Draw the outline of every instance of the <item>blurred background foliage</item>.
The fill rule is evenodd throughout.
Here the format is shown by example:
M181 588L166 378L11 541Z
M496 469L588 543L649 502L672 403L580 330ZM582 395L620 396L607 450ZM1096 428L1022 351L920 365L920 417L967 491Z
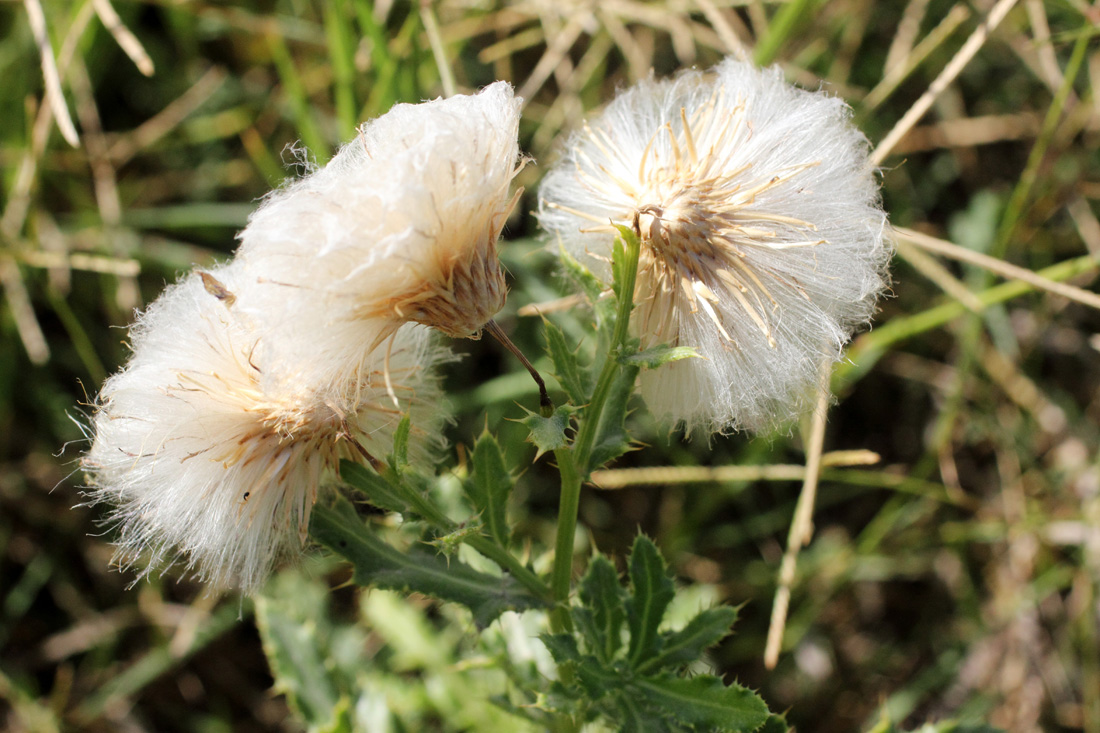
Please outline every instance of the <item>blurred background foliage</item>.
M97 523L102 510L80 506L82 425L99 383L126 360L125 330L134 312L183 272L228 256L258 197L299 169L298 145L321 163L366 120L393 105L439 96L449 75L462 91L506 78L526 100L520 145L536 159L519 177L527 191L504 235L512 295L500 320L529 355L542 355L537 319L516 313L522 306L557 299L564 291L530 214L538 181L564 136L632 80L713 63L740 46L761 63L779 63L793 82L846 97L872 145L880 142L960 52L993 5L979 0L793 0L783 3L724 0L443 0L433 3L279 0L257 2L32 0L0 4L0 469L0 712L7 730L261 731L299 729L269 672L248 600L207 597L195 584L170 574L130 586L134 576L110 569L110 531ZM1100 730L1100 469L1098 459L1100 313L1089 306L908 245L895 261L893 295L836 373L824 449L874 451L875 464L823 470L811 541L800 556L782 654L774 671L762 663L772 601L805 460L799 428L772 436L685 440L636 410L633 427L646 448L623 457L614 468L675 467L673 471L611 474L582 497L581 520L592 546L621 559L639 528L657 539L683 584L698 584L698 603L744 603L736 632L711 655L716 670L757 690L799 730L886 730L950 716L1014 730ZM1100 9L1081 0L1001 0L1005 18L882 163L883 199L894 223L1086 288L1094 285L1100 256L1100 50L1094 42ZM514 649L525 637L515 618L478 641L471 624L422 600L323 588L347 578L331 561L314 560L305 573L276 578L271 597L290 596L305 625L331 613L353 653L323 663L355 663L380 730L506 730L508 715L480 700L484 645L508 649L527 674L539 674L538 649ZM447 374L457 418L449 436L460 457L488 421L522 476L514 509L523 534L539 545L552 545L557 476L524 442L516 401L533 406L532 384L512 358L488 341L453 344L467 356ZM79 144L66 143L47 98L34 21L45 28ZM571 339L583 339L584 313L558 318Z

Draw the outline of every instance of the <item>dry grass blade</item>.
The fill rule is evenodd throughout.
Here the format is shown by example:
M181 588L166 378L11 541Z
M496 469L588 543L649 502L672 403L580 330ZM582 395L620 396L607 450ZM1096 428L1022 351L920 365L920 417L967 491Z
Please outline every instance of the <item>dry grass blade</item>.
M650 56L640 45L623 23L613 14L602 9L597 11L603 26L619 48L627 61L631 81L637 81L645 77L650 68Z
M895 65L887 65L885 75L864 98L864 108L868 110L875 109L936 49L966 20L970 17L970 12L964 5L955 5L934 29Z
M727 51L742 61L748 61L750 57L744 45L722 13L710 0L697 0L699 6L707 20L717 32Z
M901 19L898 24L896 32L887 53L884 68L888 74L908 60L920 30L920 26L930 0L909 0Z
M566 126L575 124L584 117L584 112L578 91L585 86L602 67L602 60L610 50L614 43L613 39L610 35L598 34L591 39L590 47L570 73L565 63L555 71L561 93L556 96L549 108L535 116L539 121L538 128L532 137L532 144L538 149L550 148L554 139Z
M109 0L92 0L93 7L104 26L142 74L148 77L155 73L154 63L138 39L125 25Z
M1100 257L1100 222L1085 199L1078 195L1068 204L1067 209L1088 251L1095 256Z
M45 268L61 268L106 274L122 277L133 277L139 274L141 270L140 262L133 259L123 259L77 253L69 254L31 250L17 254L19 262L32 267Z
M1067 428L1068 422L1065 411L1045 396L1036 383L1021 372L1019 367L993 346L985 345L980 354L981 365L988 375L999 385L1006 396L1019 406L1033 415L1040 428L1048 434L1059 434Z
M1041 119L1034 112L1023 112L1018 114L994 115L948 120L914 128L894 149L894 154L901 154L946 148L970 148L976 146L1038 137L1041 127Z
M744 482L768 480L803 480L806 474L806 466L793 464L773 464L767 465L691 466L672 466L598 470L592 473L591 481L598 489L611 490L643 485L675 485L693 483L732 482ZM821 467L845 467L874 465L880 461L879 455L869 450L848 450L826 453L821 456Z
M549 77L563 60L570 49L583 32L584 24L584 18L578 15L573 15L569 20L565 28L559 33L553 35L553 40L549 42L545 52L517 93L525 101L530 100L542 87Z
M523 306L517 310L517 315L523 317L538 316L549 313L569 310L584 303L586 298L580 294L575 294L540 303L534 303Z
M798 556L803 546L809 544L813 531L812 517L821 467L827 413L830 394L828 377L831 367L831 360L823 363L819 398L813 415L811 429L806 452L807 458L804 480L788 536L788 546L782 560L764 654L765 668L774 669L781 650L792 586L794 582Z
M495 43L485 48L478 53L478 59L481 63L490 64L509 58L515 54L526 49L541 44L544 35L541 29L536 27L526 29L510 35Z
M10 257L6 255L0 258L0 283L3 287L6 299L20 338L31 362L37 365L43 365L49 360L50 352L46 339L37 319L28 293L18 268Z
M83 60L77 60L73 65L72 86L77 105L77 111L85 133L85 144L89 163L92 171L96 201L104 227L113 243L118 255L124 255L124 237L119 236L122 213L122 207L115 168L111 162L90 80ZM140 289L134 276L124 276L119 278L115 299L121 310L130 311L139 306L141 301Z
M31 144L25 149L16 178L8 195L8 200L0 221L0 235L12 240L16 238L24 225L31 200L31 193L38 169L39 160L47 144L50 130L53 120L53 107L48 104L40 107L32 128L30 138ZM60 68L67 68L75 51L77 41L94 15L90 4L82 7L75 17L61 48L61 52L58 59ZM69 110L64 107L66 116Z
M944 68L925 92L902 117L875 149L871 156L872 165L880 165L891 152L897 144L927 112L935 101L954 80L981 48L992 32L1016 4L1017 0L999 0L987 17L971 35L956 55Z
M1034 287L1066 298L1090 307L1100 309L1100 295L1068 284L1056 282L1025 268L1013 265L998 258L992 257L910 229L901 227L894 229L901 238L926 250L983 268L1005 278L1024 282Z
M451 97L455 95L457 90L455 79L451 66L447 59L443 41L435 14L432 5L432 0L421 0L419 10L422 23L437 67L444 96Z
M53 111L63 137L73 147L79 147L79 138L66 104L62 90L61 80L50 40L44 12L39 0L24 0L29 22L39 51L46 92L47 101Z
M936 285L948 295L961 303L969 310L975 313L980 313L984 307L975 294L971 291L936 260L903 239L897 239L896 244L898 253L918 271Z
M1045 81L1052 90L1056 90L1064 83L1064 77L1058 63L1051 39L1050 29L1045 11L1041 0L1026 0L1025 6L1033 32L1034 45L1037 50L1039 65Z

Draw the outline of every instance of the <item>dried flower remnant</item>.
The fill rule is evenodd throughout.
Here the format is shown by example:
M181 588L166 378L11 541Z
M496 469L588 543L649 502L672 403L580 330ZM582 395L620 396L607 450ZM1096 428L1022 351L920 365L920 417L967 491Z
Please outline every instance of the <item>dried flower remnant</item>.
M506 295L505 279L497 257L497 238L520 192L511 192L511 182L522 163L517 142L519 103L508 84L499 81L475 95L453 97L415 105L401 104L363 127L358 138L345 145L329 164L269 196L242 233L238 259L262 287L257 306L279 330L277 342L291 352L313 349L326 353L324 374L299 374L307 383L341 383L347 370L356 371L363 344L386 338L407 321L427 325L453 337L478 337L483 327L503 305Z
M381 373L381 353L372 354L359 382L347 385L341 400L303 390L272 392L264 390L262 351L257 346L262 330L239 306L248 300L248 284L233 265L210 273L194 273L170 288L147 311L131 329L132 356L125 369L104 383L92 424L94 442L83 462L93 488L91 500L112 505L111 521L120 529L118 559L126 565L148 558L147 572L180 561L214 587L256 591L276 564L300 552L321 481L343 455L359 452L356 444L377 455L388 452L401 415L386 393L392 389L419 429L411 447L424 460L438 437L440 392L430 364L438 358L426 329L412 325L397 332L390 354L388 389Z
M740 428L766 430L806 409L824 357L838 358L853 329L869 320L884 284L890 248L885 240L887 226L863 135L851 125L849 107L840 99L787 86L779 69L761 70L730 58L708 75L691 71L668 81L646 81L628 90L612 102L600 118L572 137L564 157L545 178L540 190L540 222L572 252L604 275L614 236L612 223L636 226L642 241L633 326L646 347L661 344L694 346L703 358L680 361L642 375L641 391L653 412L688 427L717 432Z

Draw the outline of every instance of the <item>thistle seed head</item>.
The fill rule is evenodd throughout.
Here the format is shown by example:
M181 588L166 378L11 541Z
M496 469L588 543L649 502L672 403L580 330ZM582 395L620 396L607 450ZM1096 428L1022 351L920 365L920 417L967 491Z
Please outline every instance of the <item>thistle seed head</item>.
M271 194L253 215L242 235L237 260L260 286L253 304L277 332L269 341L296 353L310 347L329 352L325 373L294 376L311 384L341 385L358 366L358 352L345 346L383 342L405 323L420 323L454 337L478 337L484 324L503 306L507 290L497 251L498 237L520 193L511 191L511 182L523 163L517 144L519 104L508 84L499 81L475 95L461 95L415 105L401 104L361 128L359 136L344 146L327 165Z
M426 329L414 325L397 331L384 355L380 350L364 355L356 382L346 384L340 395L301 387L273 390L266 385L261 330L245 309L250 299L248 282L233 265L210 272L194 273L167 290L131 328L132 355L127 366L103 385L91 423L92 445L82 462L92 487L90 501L111 506L110 522L118 527L118 561L126 567L144 560L142 575L179 562L213 587L257 591L275 565L298 556L304 544L311 511L323 481L337 469L339 459L362 449L381 455L391 450L394 429L408 410L419 429L410 442L414 459L426 460L441 440L438 428L444 416L432 364L439 356Z
M634 225L642 241L633 325L645 347L661 344L694 346L704 358L681 361L642 376L642 392L653 411L687 427L719 432L738 428L769 429L805 408L824 355L838 357L853 328L869 319L883 286L890 248L885 238L887 227L863 136L850 124L848 107L836 98L787 86L778 70L761 70L729 59L708 75L692 71L669 81L646 81L621 94L598 119L573 136L562 159L545 178L540 190L540 223L604 277L615 224Z

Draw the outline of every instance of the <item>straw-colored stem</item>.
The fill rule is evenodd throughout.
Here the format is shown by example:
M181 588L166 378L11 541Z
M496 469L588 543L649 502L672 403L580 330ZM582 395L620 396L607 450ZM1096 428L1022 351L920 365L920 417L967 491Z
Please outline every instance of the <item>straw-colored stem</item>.
M457 91L456 83L450 64L447 59L442 37L432 4L432 0L420 0L420 15L439 74L444 96L449 98L455 95Z
M782 560L764 656L765 667L772 670L777 664L786 623L792 586L794 582L798 556L802 547L810 542L812 535L812 517L821 466L828 404L830 394L828 377L831 361L822 364L819 398L814 412L807 450L807 460L805 477L788 536L787 549Z
M601 470L592 472L591 480L596 489L613 490L646 485L676 485L698 483L802 480L805 475L805 466L796 464L772 464L766 465L690 466L663 466ZM822 454L821 467L842 467L874 465L881 460L877 453L867 450L846 450Z
M66 104L62 90L61 80L49 35L44 12L39 0L23 0L29 22L40 56L46 93L46 99L54 114L60 131L65 140L73 147L79 147L79 138Z
M904 58L901 62L891 66L888 60L885 75L864 98L862 110L865 113L875 109L893 93L928 56L953 34L956 29L970 16L970 11L963 5L956 5Z
M900 227L895 230L901 239L928 251L977 266L1008 279L1022 281L1038 289L1052 293L1091 307L1100 309L1100 296L1084 289L1051 280L1031 270L1011 264L1003 260L906 228Z
M123 22L109 0L92 0L93 7L100 20L119 46L133 62L140 72L150 78L155 72L154 63L138 39Z

